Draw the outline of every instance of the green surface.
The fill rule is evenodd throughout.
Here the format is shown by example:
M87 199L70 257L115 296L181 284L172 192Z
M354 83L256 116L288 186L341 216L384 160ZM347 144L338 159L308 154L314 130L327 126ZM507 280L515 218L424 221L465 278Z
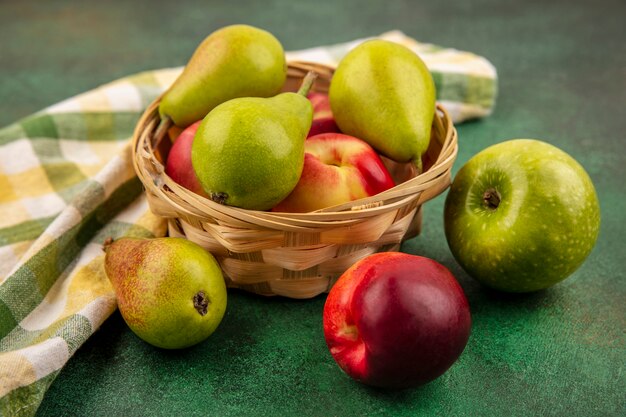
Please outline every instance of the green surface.
M320 325L324 296L306 301L268 299L231 290L225 321L208 341L181 352L161 351L142 342L130 332L117 312L79 349L53 383L40 408L39 416L78 415L312 415L316 416L381 415L625 415L625 254L624 134L626 127L622 110L626 101L626 33L623 22L626 6L623 0L527 2L489 0L437 2L344 1L339 6L328 0L313 2L278 1L258 2L111 2L29 1L0 3L0 125L4 125L53 103L119 77L143 70L184 64L199 41L212 30L231 23L247 23L268 29L280 39L287 50L327 44L399 29L419 40L473 51L489 58L498 67L500 91L495 113L488 119L459 126L460 150L454 172L475 153L489 145L515 137L541 138L570 153L586 168L596 186L602 211L602 225L598 244L584 265L569 279L545 292L515 297L484 289L461 271L448 250L443 232L443 196L426 205L422 235L408 242L402 249L434 258L451 268L465 290L473 313L473 332L463 356L444 376L421 388L398 392L377 391L355 383L339 371L326 349Z

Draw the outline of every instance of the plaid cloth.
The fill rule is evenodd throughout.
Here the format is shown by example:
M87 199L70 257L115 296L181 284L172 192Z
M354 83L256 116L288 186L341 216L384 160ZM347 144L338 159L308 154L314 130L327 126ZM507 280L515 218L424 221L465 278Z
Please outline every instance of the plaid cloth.
M145 72L119 80L62 102L0 130L0 265L0 415L34 415L47 389L72 355L116 308L115 296L104 272L102 244L106 237L136 236L153 237L166 235L166 223L150 213L131 162L130 137L141 113L180 74L181 68ZM486 59L470 53L418 43L399 32L389 32L380 37L402 43L419 53L433 73L440 101L448 108L456 122L489 115L493 107L496 93L496 71ZM362 40L348 43L288 53L288 60L307 60L335 65L346 52Z

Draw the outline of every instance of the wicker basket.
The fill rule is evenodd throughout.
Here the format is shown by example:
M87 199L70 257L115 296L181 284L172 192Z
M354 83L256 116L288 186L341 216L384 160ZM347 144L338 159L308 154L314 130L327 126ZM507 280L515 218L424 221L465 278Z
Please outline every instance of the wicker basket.
M402 241L419 234L421 223L421 205L444 191L450 184L452 166L457 154L457 137L455 128L444 108L438 105L433 124L431 144L423 158L424 172L417 176L412 164L399 164L383 158L398 185L378 195L309 213L279 213L248 210L221 205L187 190L174 182L164 173L164 163L171 145L168 135L168 126L160 125L157 99L146 111L138 123L133 137L133 157L135 170L146 189L150 209L157 215L168 218L169 236L184 237L199 244L216 256L223 270L227 285L264 295L279 295L294 298L309 298L328 291L338 277L356 261L374 252L399 250ZM309 63L291 62L284 91L295 91L308 70L315 70L319 75L313 87L314 91L327 91L333 68Z

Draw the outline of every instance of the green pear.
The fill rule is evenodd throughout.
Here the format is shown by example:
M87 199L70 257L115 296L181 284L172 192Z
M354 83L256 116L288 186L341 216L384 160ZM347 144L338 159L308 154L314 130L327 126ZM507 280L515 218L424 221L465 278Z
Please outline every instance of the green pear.
M340 62L331 81L329 96L332 111L338 126L343 133L361 138L381 153L398 162L414 161L421 168L421 156L429 147L431 128L435 110L435 87L431 74L423 62L414 52L399 44L382 40L369 40L352 49Z
M218 106L207 115L201 123L194 137L191 154L192 166L203 188L212 200L222 204L256 210L266 210L272 208L294 189L300 177L304 162L304 143L312 122L312 106L306 95L315 77L314 73L308 73L298 93L286 92L271 98L239 98L228 101Z
M158 238L152 239L122 238L113 242L110 238L104 245L105 255L105 270L115 292L120 313L132 331L143 340L157 347L172 349L188 347L203 341L215 331L224 316L227 299L227 292L221 269L213 256L197 244L181 238Z
M286 62L283 48L280 42L269 32L247 25L231 25L218 30L209 35L197 48L181 74L163 96L159 106L159 111L162 119L169 117L178 127L185 127L204 117L216 106L230 99L240 97L271 97L279 92L286 80Z

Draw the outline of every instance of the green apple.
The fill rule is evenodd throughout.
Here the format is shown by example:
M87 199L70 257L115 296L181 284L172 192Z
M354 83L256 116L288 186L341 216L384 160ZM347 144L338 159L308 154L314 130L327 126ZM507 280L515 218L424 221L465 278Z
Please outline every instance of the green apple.
M468 161L457 174L446 198L444 213L445 234L453 255L468 274L489 287L508 292L529 292L547 288L567 278L580 266L592 250L598 235L600 223L600 209L593 183L581 165L563 151L542 141L530 139L517 139L500 143L483 150Z

